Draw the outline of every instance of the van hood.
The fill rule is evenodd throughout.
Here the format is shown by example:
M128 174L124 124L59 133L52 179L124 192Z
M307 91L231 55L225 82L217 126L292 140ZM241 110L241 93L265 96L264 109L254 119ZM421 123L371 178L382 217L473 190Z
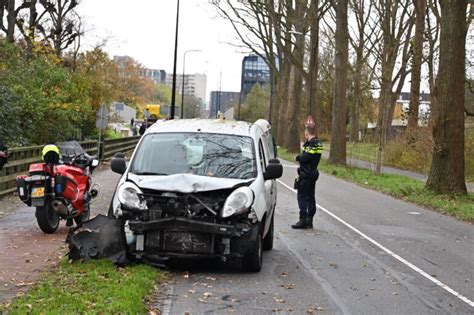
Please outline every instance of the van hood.
M132 173L128 173L128 179L136 184L140 188L163 191L186 193L192 193L209 191L233 188L233 187L250 183L256 179L242 179L220 178L190 174L179 174L160 176L136 175Z

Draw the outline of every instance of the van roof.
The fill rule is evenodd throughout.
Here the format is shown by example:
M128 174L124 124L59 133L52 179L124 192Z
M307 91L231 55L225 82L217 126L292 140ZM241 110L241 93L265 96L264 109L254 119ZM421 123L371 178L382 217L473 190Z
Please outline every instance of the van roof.
M159 121L151 126L146 132L147 134L152 133L191 132L216 133L219 134L228 134L244 136L251 136L252 126L257 126L263 128L259 125L241 121L217 119L173 119L175 120Z

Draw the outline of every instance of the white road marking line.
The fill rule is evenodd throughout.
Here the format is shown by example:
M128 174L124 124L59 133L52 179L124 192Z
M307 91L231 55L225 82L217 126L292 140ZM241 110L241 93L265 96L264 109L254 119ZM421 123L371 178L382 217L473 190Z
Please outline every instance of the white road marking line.
M421 213L419 212L413 211L415 212L408 212L408 214L415 215L421 215Z
M424 277L453 295L469 305L469 306L474 307L474 302L470 300L466 297L462 295L448 286L432 276L413 264L392 251L379 243L356 228L334 214L317 203L317 207L330 216L339 222L358 234L368 241L376 246L394 258ZM296 194L297 191L286 184L280 180L276 180L283 186Z

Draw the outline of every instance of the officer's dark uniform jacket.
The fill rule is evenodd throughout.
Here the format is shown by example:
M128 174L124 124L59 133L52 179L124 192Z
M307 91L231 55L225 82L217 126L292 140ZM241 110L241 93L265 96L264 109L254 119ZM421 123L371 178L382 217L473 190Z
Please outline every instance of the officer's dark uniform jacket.
M320 176L317 168L320 161L323 150L322 142L315 138L313 138L304 142L303 148L303 152L296 157L296 161L298 161L300 165L298 169L298 174L301 179L316 179Z

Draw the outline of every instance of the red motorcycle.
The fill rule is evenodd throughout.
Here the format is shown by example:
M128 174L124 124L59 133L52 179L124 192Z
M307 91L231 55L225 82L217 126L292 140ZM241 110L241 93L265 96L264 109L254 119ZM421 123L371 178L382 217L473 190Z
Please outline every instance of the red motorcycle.
M76 141L70 141L46 146L43 150L43 163L31 164L29 168L29 174L17 176L17 191L20 199L29 206L36 207L36 219L41 230L49 235L57 230L60 219L67 220L66 226L72 226L74 220L79 227L85 221L89 219L91 202L97 196L98 191L92 184L91 175L99 161L88 155Z

